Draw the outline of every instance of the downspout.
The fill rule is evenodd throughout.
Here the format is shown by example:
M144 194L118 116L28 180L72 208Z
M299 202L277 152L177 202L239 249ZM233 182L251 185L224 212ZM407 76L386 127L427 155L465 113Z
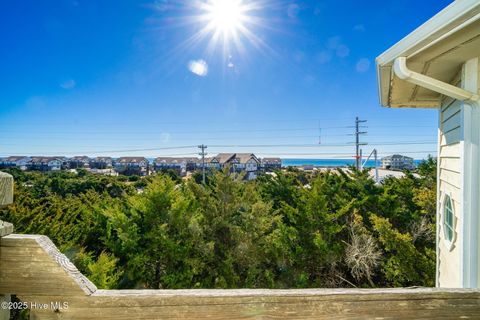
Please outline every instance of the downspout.
M394 65L393 67L395 75L401 79L406 81L431 90L442 94L455 99L462 101L477 103L480 101L480 96L477 94L452 85L444 82L419 73L411 70L407 67L406 62L406 57L399 57L394 60Z

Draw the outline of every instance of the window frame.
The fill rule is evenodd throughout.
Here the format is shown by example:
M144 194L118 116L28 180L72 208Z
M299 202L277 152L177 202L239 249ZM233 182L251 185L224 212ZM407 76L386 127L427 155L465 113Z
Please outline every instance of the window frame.
M456 223L457 221L455 213L455 205L451 193L445 193L444 191L441 204L441 228L443 236L442 237L447 248L450 252L454 248L454 244L456 239ZM451 225L447 223L447 210L451 211ZM451 237L449 240L447 237L447 232L451 230ZM447 201L450 204L447 208Z

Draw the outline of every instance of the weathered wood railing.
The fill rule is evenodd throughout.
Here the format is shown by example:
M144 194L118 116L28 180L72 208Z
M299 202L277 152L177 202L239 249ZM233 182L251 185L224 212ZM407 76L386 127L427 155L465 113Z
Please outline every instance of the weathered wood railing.
M11 204L13 200L13 178L11 175L1 172L0 173L0 207L1 207L5 205Z
M0 208L10 204L13 202L13 188L14 190L13 178L11 175L1 172L0 173ZM0 220L0 237L7 235L13 232L13 228L12 224L4 222ZM8 319L10 314L8 309L0 307L0 320ZM0 306L3 306L4 303L10 302L10 295L4 295L0 294ZM1 268L1 260L0 262L0 270Z
M361 318L390 319L425 319L435 318L480 319L480 290L421 288L375 289L316 289L294 290L107 290L99 290L75 268L65 256L61 254L46 236L11 234L0 239L0 294L14 294L30 308L32 319L287 319L356 319Z

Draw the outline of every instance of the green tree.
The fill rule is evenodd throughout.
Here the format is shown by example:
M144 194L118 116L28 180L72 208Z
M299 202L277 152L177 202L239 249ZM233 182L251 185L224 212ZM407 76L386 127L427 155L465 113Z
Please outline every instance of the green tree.
M374 230L378 233L378 238L384 249L387 254L383 267L386 278L393 286L410 286L414 285L429 286L434 286L435 262L435 251L427 248L422 251L417 249L414 244L411 235L407 233L401 233L392 226L388 219L372 215L371 219L374 226Z
M46 234L93 281L101 288L226 288L260 287L279 288L303 287L386 286L433 285L435 264L436 168L436 160L431 158L420 164L416 174L407 174L402 178L389 178L377 185L366 171L346 170L329 170L309 174L293 168L258 177L257 181L244 181L243 176L227 171L209 173L205 186L194 179L186 181L161 173L131 181L126 177L99 176L83 171L78 174L68 172L46 173L9 170L16 180L14 205L0 209L0 219L12 222L19 233Z
M201 217L196 216L195 202L189 191L181 186L177 187L171 178L164 176L157 176L146 188L143 194L131 196L125 203L119 203L107 208L104 213L107 218L107 232L105 242L121 260L125 264L128 277L127 285L154 288L169 288L188 287L193 281L199 270L202 266L197 263L196 251L204 249L197 240L203 231L198 226L198 221Z

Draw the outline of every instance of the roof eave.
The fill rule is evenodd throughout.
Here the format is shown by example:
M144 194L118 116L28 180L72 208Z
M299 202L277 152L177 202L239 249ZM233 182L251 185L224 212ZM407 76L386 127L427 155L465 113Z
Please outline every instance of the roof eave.
M404 38L376 58L377 82L380 102L383 107L413 107L432 108L438 106L438 102L415 103L415 105L396 106L391 104L389 100L391 79L393 75L392 66L395 59L399 57L405 57L410 58L426 49L441 40L459 31L471 21L480 17L480 2L477 0L457 0L448 6Z

